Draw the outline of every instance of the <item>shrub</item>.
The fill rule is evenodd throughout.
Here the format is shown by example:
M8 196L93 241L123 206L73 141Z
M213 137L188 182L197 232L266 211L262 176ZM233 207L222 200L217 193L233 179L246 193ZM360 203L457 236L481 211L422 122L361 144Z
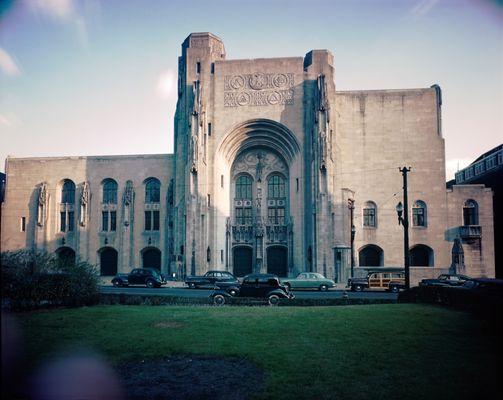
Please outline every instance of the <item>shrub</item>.
M85 262L60 261L53 255L46 252L30 250L21 250L13 252L5 252L1 254L2 299L3 303L9 302L12 309L31 309L46 305L55 305L76 306L96 304L99 298L98 283L99 276L95 267Z

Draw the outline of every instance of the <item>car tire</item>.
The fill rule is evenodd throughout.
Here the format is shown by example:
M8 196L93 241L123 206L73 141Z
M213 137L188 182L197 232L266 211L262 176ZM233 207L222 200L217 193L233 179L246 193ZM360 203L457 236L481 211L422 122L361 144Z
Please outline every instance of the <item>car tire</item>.
M196 287L195 283L189 283L188 285L190 289L196 289Z
M119 287L123 286L121 282L119 281L113 281L112 283L114 287Z
M278 295L273 294L268 297L268 301L269 305L274 306L278 305L279 301L280 300Z
M392 286L390 289L391 292L394 293L398 293L399 291L399 287L397 286Z
M225 296L221 295L222 294L218 294L213 297L213 303L217 306L222 306L224 305L226 301Z
M354 285L352 288L354 291L359 292L363 291L363 286L358 284L359 285Z
M320 285L319 289L320 291L324 292L328 290L328 286L323 284L321 285Z
M155 286L155 282L151 280L147 280L146 283L146 287L150 288L154 288Z

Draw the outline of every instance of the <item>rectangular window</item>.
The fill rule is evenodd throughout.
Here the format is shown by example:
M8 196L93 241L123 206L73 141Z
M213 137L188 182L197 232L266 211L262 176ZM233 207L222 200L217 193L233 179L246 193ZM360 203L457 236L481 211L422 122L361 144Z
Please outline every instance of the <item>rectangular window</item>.
M495 155L490 157L486 160L486 164L488 170L489 169L494 168L497 164L497 159Z
M221 188L225 187L224 186L224 177L225 176L221 175Z
M196 73L197 73L199 74L201 70L201 64L202 63L198 62L196 64Z
M275 209L273 208L268 208L268 219L270 224L274 224L278 223L276 221Z
M20 228L21 232L25 232L26 230L26 217L21 217L20 226Z
M220 257L222 263L224 260L224 250L221 250L220 253Z
M375 227L375 210L371 208L365 208L363 211L363 224L364 226Z
M74 229L74 213L73 211L69 211L68 214L68 231L73 231Z
M151 230L158 231L159 231L160 225L160 212L158 211L153 211L153 229Z
M116 211L111 211L110 214L110 230L112 231L116 231Z
M425 226L424 215L424 209L422 208L413 208L413 225L416 226Z
M108 231L108 211L103 211L102 214L102 231Z
M152 216L151 211L145 211L145 231L149 231L152 230L152 223L151 218Z
M285 209L283 208L278 208L277 211L277 223L280 225L284 225L285 223Z
M242 208L236 208L236 224L239 225L244 225L243 210Z
M299 178L296 178L296 190L298 193L299 189Z
M61 232L65 232L66 230L66 212L60 212L60 230Z
M245 208L244 211L244 223L248 225L251 225L252 223L252 209L250 208Z
M207 194L207 206L210 207L211 207L211 195L209 194Z
M215 63L211 63L211 74L214 74L215 70Z
M208 123L208 136L211 136L212 132L212 124L210 123Z

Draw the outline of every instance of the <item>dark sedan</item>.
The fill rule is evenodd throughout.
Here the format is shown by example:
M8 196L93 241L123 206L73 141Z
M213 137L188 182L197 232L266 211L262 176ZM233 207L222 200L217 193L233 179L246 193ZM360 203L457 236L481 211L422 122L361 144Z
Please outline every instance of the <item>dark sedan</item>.
M163 275L159 273L158 269L152 268L135 268L128 274L117 274L112 280L112 284L117 287L120 287L134 285L144 285L149 288L160 287L167 283Z
M437 279L424 279L418 284L421 286L436 286L440 285L459 286L463 285L466 282L473 279L465 275L457 274L440 274Z
M276 305L281 298L290 299L296 298L287 288L281 284L278 277L272 274L251 274L244 277L242 283L238 288L238 292L233 296L228 291L223 288L216 289L210 296L213 300L214 304L218 305L222 305L229 301L234 297L262 299L266 299L270 305Z

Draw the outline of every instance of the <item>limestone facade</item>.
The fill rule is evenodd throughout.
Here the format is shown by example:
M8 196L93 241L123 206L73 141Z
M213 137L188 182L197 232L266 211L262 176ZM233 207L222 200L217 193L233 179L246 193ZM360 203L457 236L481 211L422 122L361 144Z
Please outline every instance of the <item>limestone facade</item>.
M483 252L478 259L465 257L466 273L494 276L492 229L491 191L480 186L446 192L444 144L441 129L441 92L438 86L423 89L337 92L333 56L328 50L312 50L305 57L235 60L227 60L223 41L210 33L194 33L184 41L179 59L178 100L175 118L175 151L173 155L7 159L7 187L2 228L2 250L26 247L45 248L54 252L63 246L71 248L77 256L96 262L113 263L113 255L103 249L111 248L117 252L118 271L127 271L136 266L156 262L155 254L143 255L150 249L161 254L160 268L164 273L199 274L211 269L229 270L240 276L253 271L292 275L302 271L318 271L342 283L349 277L351 260L351 224L348 200L354 200L354 252L356 272L361 273L369 266L403 266L403 232L397 221L395 206L402 198L402 177L397 167L410 166L409 183L410 246L413 251L412 282L443 272L451 266L451 251L456 234L448 236L446 232L459 222L453 217L466 197L477 200ZM65 178L76 184L76 201L69 207L60 201ZM146 189L148 178L157 178L160 186L159 202L150 202ZM107 179L117 182L118 198L116 204L104 203ZM72 208L76 226L73 232L61 232L61 217ZM116 211L116 231L103 231L103 212ZM147 215L147 211L159 211L159 226L153 231L153 214ZM25 232L18 229L22 217L26 218Z

